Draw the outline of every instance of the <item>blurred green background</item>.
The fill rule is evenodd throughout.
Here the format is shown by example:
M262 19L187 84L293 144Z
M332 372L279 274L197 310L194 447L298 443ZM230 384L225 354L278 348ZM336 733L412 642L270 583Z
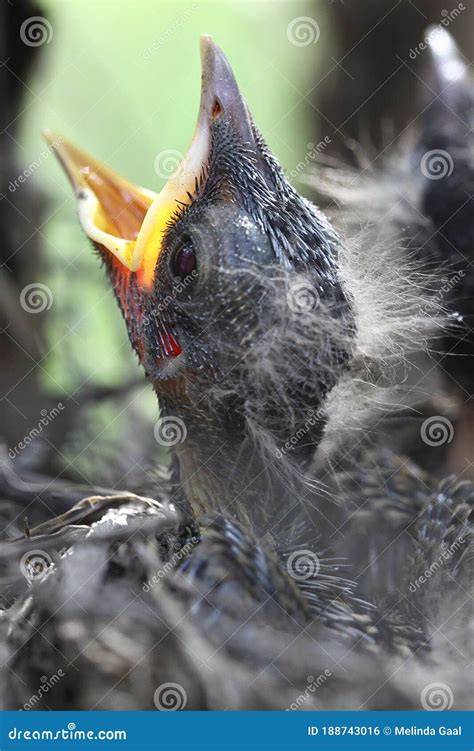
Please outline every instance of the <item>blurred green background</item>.
M45 126L67 136L132 180L158 191L165 182L154 172L154 159L165 148L184 152L193 133L200 96L199 35L208 32L226 53L258 126L285 168L290 172L304 156L315 129L307 115L309 107L301 93L310 90L322 43L299 47L287 42L288 23L297 16L314 15L314 3L293 1L284 2L128 0L42 0L42 10L54 29L51 41L43 47L43 60L29 83L31 97L23 120L22 163L39 162L34 178L51 201L40 231L47 265L44 277L53 292L54 304L48 317L44 386L52 391L73 390L85 382L114 385L139 370L127 340L123 322L97 258L79 229L71 190L53 156L46 152L40 133Z

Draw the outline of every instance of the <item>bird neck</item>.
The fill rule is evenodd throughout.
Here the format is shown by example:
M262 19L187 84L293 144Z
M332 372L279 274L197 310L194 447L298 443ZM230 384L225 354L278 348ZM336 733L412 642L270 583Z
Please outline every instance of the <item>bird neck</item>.
M301 466L304 458L296 452L292 460L298 469L291 480L282 469L281 455L265 453L257 449L230 410L224 422L203 412L198 415L193 410L182 405L172 410L163 404L163 414L170 420L178 421L183 439L176 442L173 448L179 464L180 481L187 499L196 517L209 512L224 513L252 526L255 532L268 528L269 517L274 513L277 503L284 505L289 496L299 496L301 488L292 487L293 479L302 477Z
M247 520L249 506L259 493L265 492L260 478L263 470L262 462L256 452L252 452L243 437L234 430L232 425L220 425L212 422L203 415L199 419L184 410L180 416L186 427L186 438L175 447L180 469L180 478L187 499L197 517L209 512L225 513L241 519Z

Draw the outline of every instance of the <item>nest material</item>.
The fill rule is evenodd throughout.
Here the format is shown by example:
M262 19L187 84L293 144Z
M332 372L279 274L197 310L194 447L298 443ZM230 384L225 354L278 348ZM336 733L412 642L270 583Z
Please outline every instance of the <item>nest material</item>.
M463 671L470 614L463 588L469 586L467 521L474 494L470 483L445 483L441 488L426 488L415 501L392 486L389 503L379 504L374 481L368 507L363 503L351 522L352 551L361 568L374 551L356 550L365 523L376 533L396 520L405 539L391 559L372 562L371 576L385 578L390 568L392 581L380 582L376 604L364 597L361 570L356 584L350 580L351 570L308 547L303 551L310 563L318 562L317 570L292 570L288 559L302 553L298 546L276 553L266 542L254 539L238 524L217 516L201 520L199 526L171 503L129 494L84 499L67 512L3 543L1 557L3 608L0 620L2 635L2 708L154 709L164 700L199 709L420 708L423 688L436 682L448 686L456 708L469 707L469 679ZM338 487L355 502L363 468L357 475L340 474ZM420 483L420 479L408 469L404 483ZM455 603L460 611L452 623L447 616ZM421 586L419 577L441 560Z

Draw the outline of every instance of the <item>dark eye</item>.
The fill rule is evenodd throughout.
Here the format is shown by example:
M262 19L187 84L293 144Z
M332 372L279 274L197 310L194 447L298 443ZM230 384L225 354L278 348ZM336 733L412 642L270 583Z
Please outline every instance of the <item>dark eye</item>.
M191 240L187 239L174 251L171 261L171 267L172 275L178 279L183 280L193 274L196 269L196 255Z

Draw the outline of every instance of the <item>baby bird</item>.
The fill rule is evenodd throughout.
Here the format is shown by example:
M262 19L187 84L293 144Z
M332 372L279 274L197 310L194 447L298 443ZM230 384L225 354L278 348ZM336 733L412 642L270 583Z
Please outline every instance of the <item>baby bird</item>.
M144 708L161 703L159 691L166 683L178 688L178 708L284 708L293 705L306 682L320 678L316 702L319 707L418 708L423 686L448 675L448 644L438 645L435 669L424 660L433 628L441 630L444 614L438 594L451 579L460 587L443 605L453 607L466 583L467 535L472 485L446 482L441 487L407 459L394 456L387 445L358 448L356 434L373 402L387 390L394 355L408 351L411 338L399 335L405 326L422 335L417 292L393 283L394 261L387 255L376 264L368 249L350 252L321 211L294 190L254 124L225 56L209 37L202 38L202 96L195 136L181 165L159 194L134 185L67 141L47 134L75 190L81 225L101 257L126 324L130 341L159 399L161 431L173 437L174 468L151 497L124 495L89 499L11 543L22 561L32 546L49 550L46 571L27 596L16 578L10 578L12 605L8 621L28 619L27 652L36 653L39 638L60 644L59 652L82 676L65 679L48 699L55 707ZM35 666L26 668L17 654L18 628L8 646L10 663L29 686ZM433 566L448 549L440 576L416 597L424 568ZM456 676L456 705L467 704L466 680ZM467 613L450 632L451 643L462 643ZM16 682L9 692L10 701L21 701L23 688Z

